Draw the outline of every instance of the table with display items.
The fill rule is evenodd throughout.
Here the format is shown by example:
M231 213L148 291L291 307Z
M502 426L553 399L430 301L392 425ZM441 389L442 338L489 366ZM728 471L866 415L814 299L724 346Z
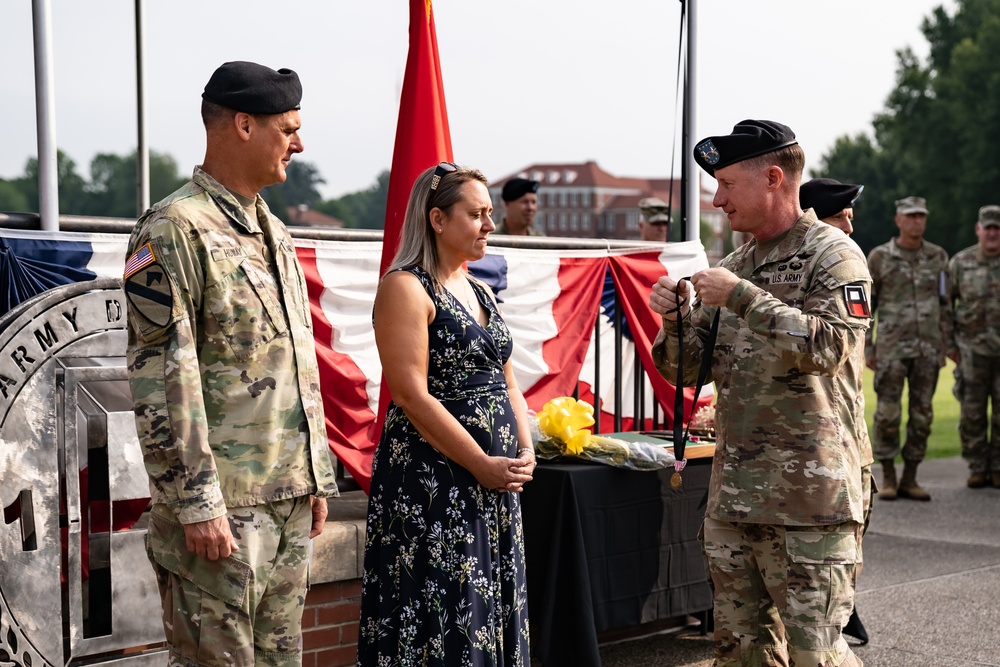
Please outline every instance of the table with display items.
M528 605L532 636L532 652L546 666L600 667L598 633L711 610L713 604L698 533L705 511L713 445L688 446L688 464L682 474L682 487L674 490L669 482L674 468L649 471L628 470L591 462L539 461L532 482L525 486L521 499L525 540ZM654 440L637 434L611 434L620 438Z

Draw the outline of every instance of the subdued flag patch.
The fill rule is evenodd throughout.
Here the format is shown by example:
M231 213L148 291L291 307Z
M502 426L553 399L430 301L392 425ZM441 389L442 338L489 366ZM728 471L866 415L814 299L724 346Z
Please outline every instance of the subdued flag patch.
M127 279L138 271L152 263L156 260L150 243L146 243L132 254L127 260L124 269L123 279Z
M846 303L849 314L855 317L871 318L871 312L864 287L863 285L845 285L844 290Z

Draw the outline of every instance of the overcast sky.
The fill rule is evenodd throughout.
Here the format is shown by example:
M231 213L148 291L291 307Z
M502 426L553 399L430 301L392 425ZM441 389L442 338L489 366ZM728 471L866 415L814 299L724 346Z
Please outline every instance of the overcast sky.
M675 137L677 56L681 2L671 0L434 0L435 20L456 162L480 168L493 181L536 162L594 161L617 176L668 176ZM296 70L302 79L303 160L313 163L327 182L320 190L328 198L371 186L380 171L390 166L407 47L408 5L404 0L239 0L146 0L148 140L152 149L172 155L186 175L204 156L204 133L199 116L200 93L213 70L227 60L248 60ZM726 133L743 118L768 118L792 126L807 154L807 169L815 166L839 136L867 131L895 83L896 51L909 45L923 58L928 51L919 25L935 6L954 12L954 0L697 0L697 137ZM87 176L91 159L100 151L126 155L136 147L134 0L52 0L57 143ZM5 0L0 1L0 178L20 176L29 157L36 155L31 1Z

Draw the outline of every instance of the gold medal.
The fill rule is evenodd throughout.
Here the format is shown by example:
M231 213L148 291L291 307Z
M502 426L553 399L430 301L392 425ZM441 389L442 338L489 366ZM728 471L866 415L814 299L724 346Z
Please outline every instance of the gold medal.
M676 471L670 476L670 485L672 489L676 490L680 488L682 484L682 478L680 472Z

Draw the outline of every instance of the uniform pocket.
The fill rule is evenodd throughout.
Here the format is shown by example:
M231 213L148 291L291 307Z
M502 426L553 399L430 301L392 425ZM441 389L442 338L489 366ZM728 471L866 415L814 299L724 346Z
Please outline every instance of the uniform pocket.
M837 622L846 622L851 610L858 563L861 559L856 531L844 532L826 532L822 527L808 531L786 530L786 545L789 561L787 600L788 608L795 611L804 625L827 625Z
M146 540L147 552L150 558L163 568L187 580L212 597L237 608L241 608L253 575L249 565L231 557L213 561L198 556L187 549L183 526L151 513Z
M247 361L258 348L287 332L287 325L275 291L249 260L245 260L205 291L205 306L216 320L234 355L239 361Z

